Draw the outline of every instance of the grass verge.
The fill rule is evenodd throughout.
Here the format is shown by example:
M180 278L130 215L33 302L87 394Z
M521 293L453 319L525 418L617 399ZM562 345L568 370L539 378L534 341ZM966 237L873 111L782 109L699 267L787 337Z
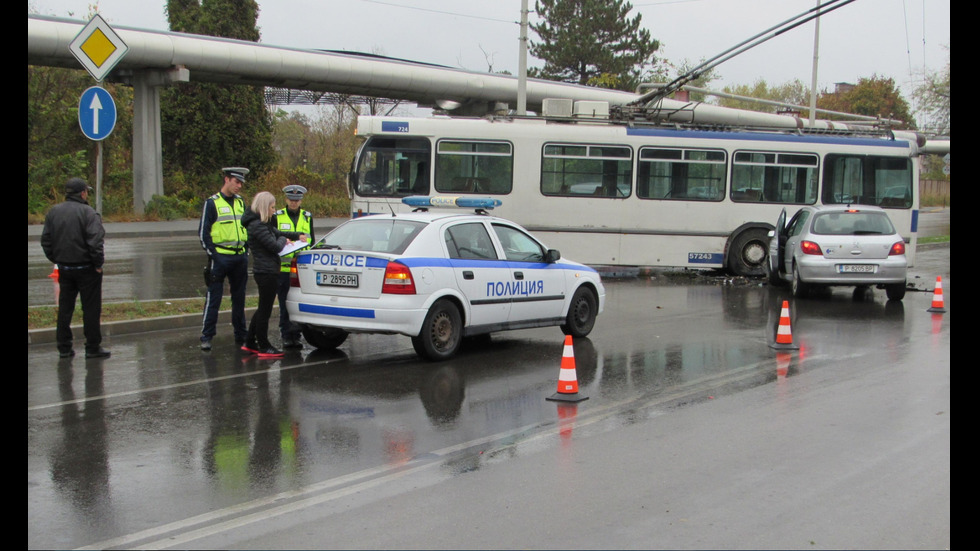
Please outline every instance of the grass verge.
M101 319L103 323L117 321L162 317L187 314L202 314L204 305L204 297L199 298L122 302L103 303ZM28 330L54 328L57 320L57 306L38 306L28 308ZM258 297L246 297L246 308L257 307ZM220 310L230 310L231 306L230 298L224 297L221 304ZM81 322L81 308L80 301L77 305L73 322Z

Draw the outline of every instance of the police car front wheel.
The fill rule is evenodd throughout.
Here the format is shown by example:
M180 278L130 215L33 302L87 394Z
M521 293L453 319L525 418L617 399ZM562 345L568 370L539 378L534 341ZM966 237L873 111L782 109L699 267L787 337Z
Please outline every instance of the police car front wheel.
M597 300L588 288L580 287L574 294L569 306L566 323L560 326L563 332L576 338L581 338L587 336L591 331L595 323L597 312Z
M425 318L419 335L412 338L413 347L420 356L429 360L438 361L446 360L455 355L461 341L463 331L461 317L458 309L451 301L443 299L436 302L430 309Z

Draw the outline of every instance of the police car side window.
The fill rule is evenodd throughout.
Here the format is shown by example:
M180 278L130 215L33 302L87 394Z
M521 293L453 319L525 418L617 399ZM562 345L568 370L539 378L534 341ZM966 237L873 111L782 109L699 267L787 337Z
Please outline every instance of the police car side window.
M496 259L497 257L492 241L484 225L480 223L464 223L447 228L445 237L450 257L457 259Z
M542 247L532 238L528 235L512 227L498 224L494 224L493 227L504 249L507 260L516 261L539 262L544 260L545 253Z

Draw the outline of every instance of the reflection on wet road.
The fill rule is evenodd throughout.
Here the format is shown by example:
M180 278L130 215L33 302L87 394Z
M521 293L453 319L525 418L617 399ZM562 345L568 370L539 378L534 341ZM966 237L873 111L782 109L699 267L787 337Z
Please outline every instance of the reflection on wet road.
M150 546L191 547L278 519L283 522L315 506L342 509L479 470L491 464L518 460L577 438L612 431L761 385L781 385L800 373L884 353L885 363L909 362L911 347L930 347L949 358L949 320L924 313L930 297L914 292L902 303L885 303L882 291L860 297L841 290L807 301L790 300L796 351L779 353L771 348L784 294L761 285L664 285L642 279L607 282L607 309L592 335L573 344L580 391L591 399L573 406L544 400L555 391L564 340L557 328L504 333L466 343L461 355L443 364L418 361L407 337L355 335L337 352L304 349L272 362L239 354L228 336L219 333L213 353L199 352L196 331L186 330L113 338L111 358L105 361L59 360L54 345L29 347L28 416L29 548L122 547Z

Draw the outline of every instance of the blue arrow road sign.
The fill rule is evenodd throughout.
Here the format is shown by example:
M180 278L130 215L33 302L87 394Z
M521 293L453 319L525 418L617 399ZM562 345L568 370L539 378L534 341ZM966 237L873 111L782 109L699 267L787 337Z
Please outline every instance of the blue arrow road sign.
M116 120L116 108L113 98L105 89L94 85L83 92L79 104L78 114L80 127L84 135L91 140L100 141L109 136L114 128Z

